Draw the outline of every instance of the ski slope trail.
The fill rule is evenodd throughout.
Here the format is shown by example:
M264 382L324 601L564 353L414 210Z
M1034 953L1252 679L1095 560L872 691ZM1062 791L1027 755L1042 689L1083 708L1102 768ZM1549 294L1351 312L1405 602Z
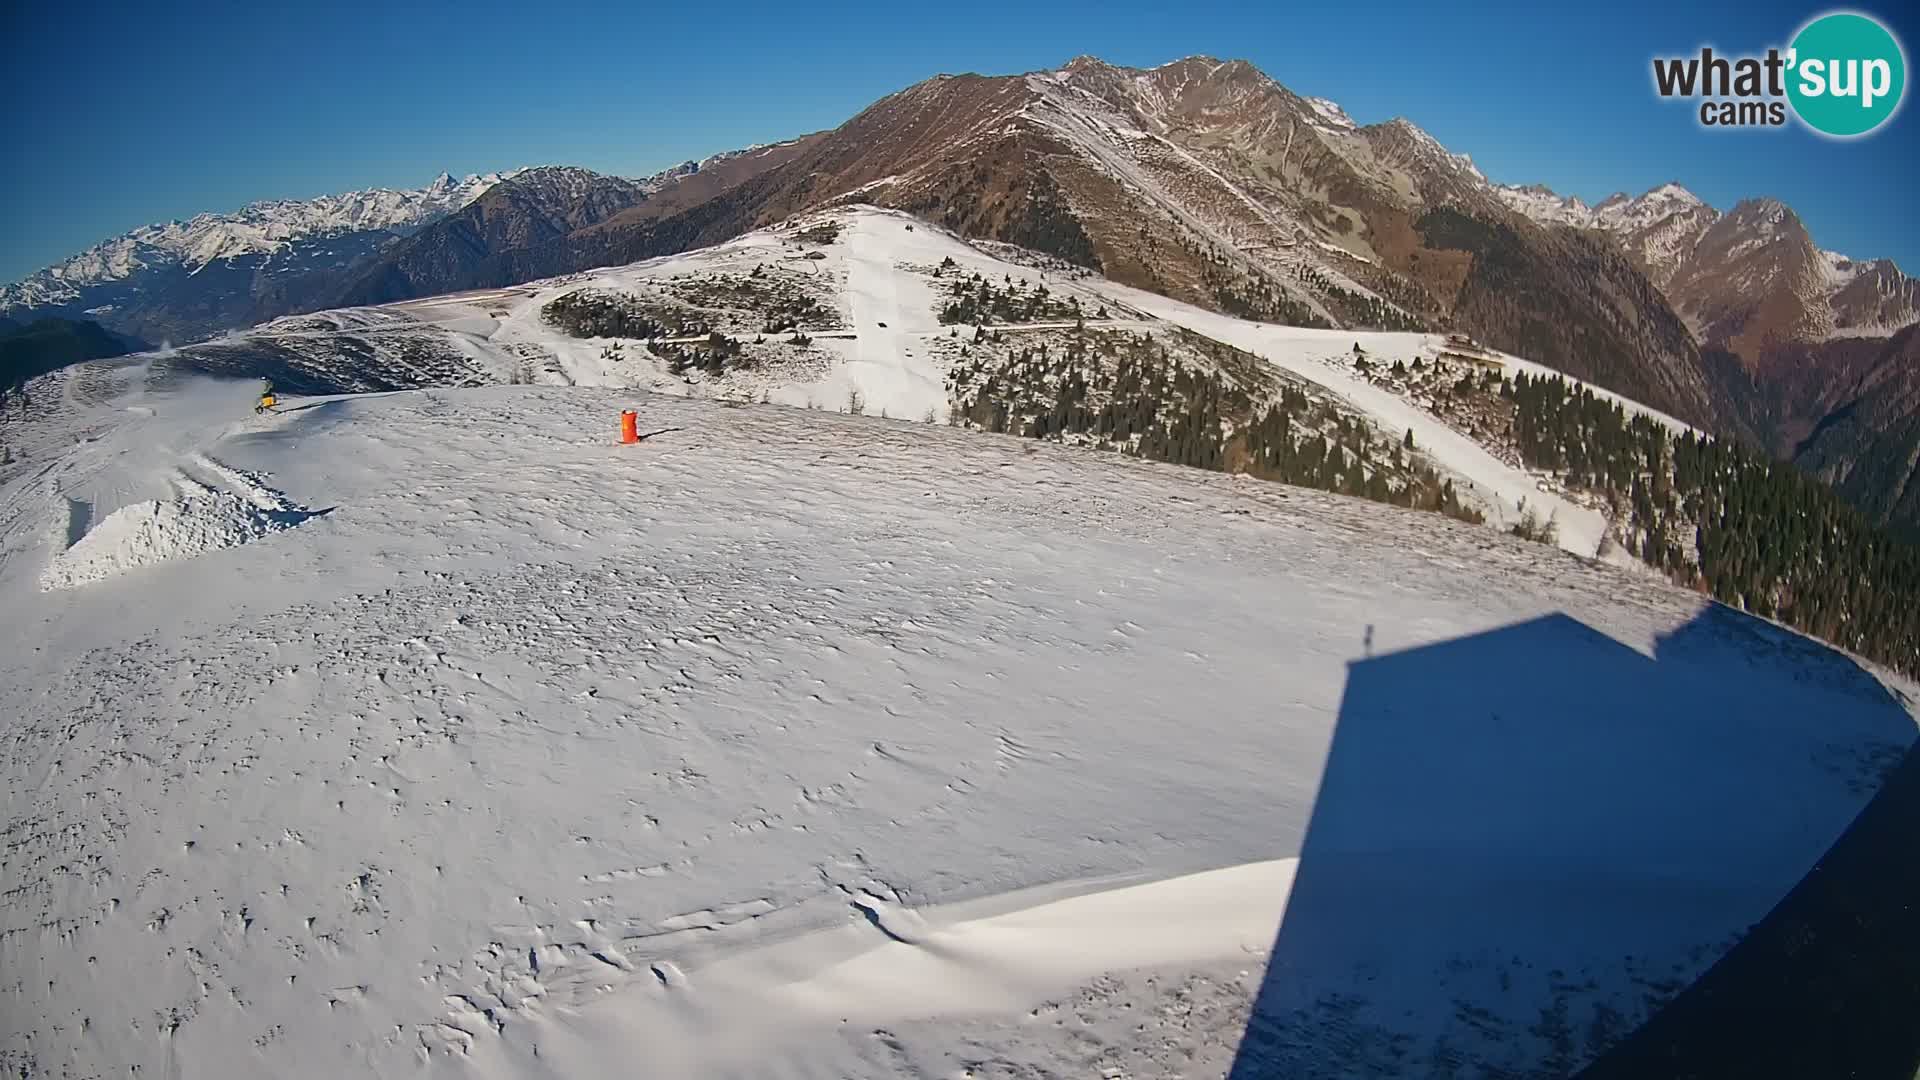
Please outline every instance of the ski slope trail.
M1099 453L909 422L589 388L503 387L292 401L281 415L250 416L247 386L185 379L71 418L91 439L6 476L1 602L0 1066L25 1075L685 1076L1226 1075L1245 1038L1297 1076L1406 1075L1466 1059L1510 1076L1564 1075L1669 999L1788 891L1866 801L1916 733L1904 686L1820 645L1650 580L1429 514ZM184 476L259 515L309 513L300 523L48 588L42 574L116 510L166 495L167 477ZM632 447L612 439L626 407L666 435ZM60 493L123 492L77 525Z
M1104 281L1098 291L1170 322L1253 353L1334 392L1391 432L1413 431L1417 445L1445 469L1467 481L1473 494L1490 503L1490 523L1503 529L1520 519L1522 499L1542 517L1557 521L1560 545L1575 554L1597 558L1606 529L1605 516L1544 489L1524 470L1501 461L1480 444L1404 398L1323 360L1359 344L1384 363L1432 356L1441 341L1437 336L1396 332L1325 330L1253 322L1209 311L1173 299ZM1527 364L1524 369L1537 376L1549 369ZM1617 560L1630 565L1630 558L1622 554ZM1661 414L1653 414L1671 424L1678 424Z
M855 332L855 347L848 374L853 388L860 388L863 398L873 399L875 411L886 408L891 415L915 419L928 415L944 418L948 402L944 371L931 363L921 338L941 330L935 318L936 298L920 276L903 273L896 265L901 240L913 229L913 223L896 216L860 215L849 222L854 234L847 243L847 291Z

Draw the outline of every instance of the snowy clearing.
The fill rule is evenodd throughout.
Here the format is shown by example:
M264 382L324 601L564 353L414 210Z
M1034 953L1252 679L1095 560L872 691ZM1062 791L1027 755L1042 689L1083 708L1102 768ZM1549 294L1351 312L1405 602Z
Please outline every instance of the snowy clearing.
M1148 292L1104 281L1096 286L1101 293L1173 323L1263 357L1334 392L1390 432L1413 431L1417 445L1443 469L1466 480L1473 495L1490 510L1488 523L1503 530L1519 519L1521 501L1558 522L1559 542L1566 550L1589 558L1598 556L1607 525L1604 515L1544 489L1530 473L1500 460L1479 443L1403 397L1366 381L1328 359L1345 353L1357 343L1380 362L1431 360L1445 343L1441 335L1374 331L1326 330L1253 322L1209 311ZM1499 359L1509 375L1520 369L1539 376L1551 370L1534 364L1516 364L1503 355ZM1602 390L1606 396L1675 426L1679 423ZM1608 558L1622 566L1634 566L1631 556L1619 551Z
M1398 1075L1466 1057L1512 1075L1558 1075L1594 1054L1702 970L1808 870L1915 736L1904 688L1819 645L1641 577L1428 514L1106 454L911 423L587 388L501 387L305 400L256 418L247 385L187 379L152 388L126 367L127 397L76 400L67 439L0 486L0 648L6 853L0 891L0 1065L32 1075L575 1076L1224 1075L1242 1049L1300 1076ZM299 524L217 543L113 539L150 502L202 523L196 499ZM623 407L670 434L624 448L612 440ZM96 547L119 555L48 590L48 569Z

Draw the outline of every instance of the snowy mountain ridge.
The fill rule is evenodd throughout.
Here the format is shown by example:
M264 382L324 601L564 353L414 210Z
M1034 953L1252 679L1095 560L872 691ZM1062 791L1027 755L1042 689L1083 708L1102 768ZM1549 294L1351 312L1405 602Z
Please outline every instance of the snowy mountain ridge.
M403 234L462 210L502 181L521 179L539 183L548 197L559 202L590 192L600 175L572 165L547 165L470 175L458 179L443 171L424 187L413 189L372 188L303 199L258 200L231 212L204 212L185 219L147 225L95 245L70 258L0 288L0 313L76 305L145 271L180 270L191 276L216 263L257 257L255 269L273 273L275 258L289 254L296 244L360 235L383 237ZM756 146L688 161L629 183L643 194L755 150Z
M1501 200L1516 212L1540 224L1558 224L1601 230L1629 240L1663 232L1673 239L1647 252L1649 268L1656 280L1671 278L1676 263L1686 258L1705 230L1727 216L1679 183L1669 181L1635 197L1619 191L1591 207L1577 196L1561 196L1544 185L1493 185ZM1753 208L1736 255L1782 239L1797 222L1790 207L1776 199L1755 199L1743 204ZM1890 259L1862 260L1823 248L1820 253L1826 279L1836 291L1870 268L1893 265Z
M1664 183L1638 196L1616 193L1590 206L1576 196L1563 197L1544 185L1493 185L1500 200L1515 212L1537 223L1599 230L1610 234L1639 259L1650 278L1664 289L1672 280L1680 264L1690 257L1703 232L1721 218L1720 213L1677 182Z
M1619 192L1590 207L1576 197L1563 197L1541 185L1495 185L1496 193L1509 209L1538 223L1597 230L1614 237L1682 314L1703 342L1753 350L1779 338L1815 342L1833 338L1888 335L1920 318L1920 287L1889 259L1862 260L1816 247L1807 229L1789 205L1772 198L1747 199L1723 213L1677 182L1664 183L1636 197ZM1757 313L1761 333L1748 329ZM1770 296L1778 299L1769 307L1762 299Z
M1624 229L1644 227L1670 215L1706 206L1703 200L1677 182L1667 182L1635 197L1619 191L1590 206L1577 196L1562 196L1543 184L1513 185L1495 184L1494 188L1504 202L1522 215L1543 223L1569 224L1587 228Z
M270 256L297 240L339 232L404 229L464 207L501 180L516 176L520 170L472 175L457 181L444 171L425 187L414 189L373 188L301 200L287 199L257 201L230 213L202 213L186 219L144 226L96 245L67 260L0 289L0 310L63 303L78 299L86 286L120 280L148 266L175 264L195 272L213 261L255 254Z

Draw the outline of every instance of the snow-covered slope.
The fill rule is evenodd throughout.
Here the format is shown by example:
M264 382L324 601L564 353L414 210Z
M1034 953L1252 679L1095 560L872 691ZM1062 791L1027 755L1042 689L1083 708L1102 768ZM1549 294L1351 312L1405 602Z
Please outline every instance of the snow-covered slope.
M0 694L13 705L0 757L8 847L0 910L0 1060L30 1075L171 1074L586 1076L590 1074L947 1076L989 1060L1006 1073L1223 1075L1252 1016L1289 1032L1293 1075L1357 1074L1353 1047L1381 1040L1434 1069L1462 1054L1517 1075L1588 1057L1710 962L1789 888L1870 794L1879 764L1912 740L1912 719L1850 660L1672 589L1432 515L1078 450L895 421L581 388L510 386L290 402L283 414L252 417L248 385L147 375L132 365L104 373L59 421L70 432L0 478ZM622 406L660 435L636 447L611 440ZM872 363L912 395L912 367L861 352L846 367ZM1350 846L1406 856L1347 877ZM900 313L883 288L863 288L875 315Z
M1874 790L1878 768L1914 738L1913 718L1876 682L1830 650L1639 577L1427 514L1099 453L900 421L578 387L495 387L291 401L279 415L252 416L248 385L98 368L50 437L0 480L0 697L10 704L0 755L0 1063L25 1075L580 1076L1224 1075L1250 1021L1280 1035L1288 1075L1398 1075L1468 1058L1507 1075L1541 1075L1584 1060L1709 964L1796 881ZM859 351L844 366L873 365L910 396L913 364ZM662 433L635 447L613 441L622 407ZM908 306L865 286L855 322ZM242 505L280 526L226 528Z
M1519 520L1525 507L1558 522L1560 544L1571 552L1592 558L1601 555L1608 522L1599 511L1574 503L1543 487L1530 472L1499 459L1487 448L1410 401L1354 375L1348 363L1354 344L1385 365L1432 357L1444 341L1439 336L1401 333L1326 331L1251 322L1211 312L1127 287L1104 283L1102 291L1137 308L1269 360L1310 381L1328 387L1390 433L1413 433L1415 445L1465 483L1468 494L1488 510L1491 524L1504 529ZM1536 376L1547 372L1542 366L1499 355L1496 362L1510 375L1521 370ZM1676 431L1688 429L1678 421L1599 389L1601 394L1665 422ZM1619 556L1622 565L1633 565L1623 554Z
M869 411L920 420L931 409L945 423L948 408L943 341L974 329L940 323L945 285L963 272L1046 285L1062 298L1080 298L1091 316L1101 301L1086 272L1045 259L1010 262L907 215L862 207L815 214L713 248L516 287L293 317L168 355L170 363L221 372L254 370L263 356L290 354L285 384L319 390L378 389L469 381L639 387L677 393L775 401L844 411L850 393L860 392ZM712 330L742 340L751 362L715 375L695 369L676 375L642 337L573 337L545 316L548 305L572 293L622 297L700 329L664 336L661 342L699 342ZM766 329L772 315L798 303L809 314L795 325ZM789 343L796 327L811 339L800 347ZM426 354L437 360L423 375L419 368ZM945 259L954 260L944 279L937 272ZM816 228L832 239L809 240Z

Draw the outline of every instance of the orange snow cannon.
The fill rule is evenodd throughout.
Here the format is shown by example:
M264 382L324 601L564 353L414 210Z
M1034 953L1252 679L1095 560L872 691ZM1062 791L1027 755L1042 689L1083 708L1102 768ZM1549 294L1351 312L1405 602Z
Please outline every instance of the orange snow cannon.
M621 414L621 424L620 443L625 444L633 444L640 441L637 429L637 412L633 410L623 410Z

